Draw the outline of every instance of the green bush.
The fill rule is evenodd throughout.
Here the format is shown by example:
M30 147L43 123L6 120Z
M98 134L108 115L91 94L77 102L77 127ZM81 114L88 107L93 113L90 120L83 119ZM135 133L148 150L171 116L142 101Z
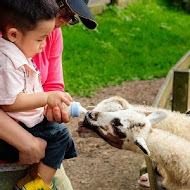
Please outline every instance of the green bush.
M189 14L190 12L190 0L165 0L168 1L170 5L174 5L174 6L179 8L180 9L187 11Z

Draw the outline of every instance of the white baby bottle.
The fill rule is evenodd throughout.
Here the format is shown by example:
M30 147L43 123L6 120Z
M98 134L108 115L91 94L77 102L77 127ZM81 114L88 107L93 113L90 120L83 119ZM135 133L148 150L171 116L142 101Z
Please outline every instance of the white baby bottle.
M74 102L71 102L70 106L64 106L65 109L63 110L68 113L69 117L78 117L82 114L85 114L87 111L84 107L83 108L79 102L72 101Z

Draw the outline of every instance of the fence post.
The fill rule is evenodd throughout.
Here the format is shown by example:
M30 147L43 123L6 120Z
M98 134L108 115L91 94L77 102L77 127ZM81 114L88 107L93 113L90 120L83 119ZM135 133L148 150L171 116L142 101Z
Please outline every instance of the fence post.
M158 190L158 186L157 179L156 175L155 168L153 161L147 156L145 156L145 158L147 169L148 174L149 178L149 179L151 190Z
M182 113L185 113L188 109L190 106L190 96L189 98L190 90L190 81L189 83L190 77L190 71L185 69L177 69L179 70L174 70L174 74L173 91L172 109L174 111L178 111Z

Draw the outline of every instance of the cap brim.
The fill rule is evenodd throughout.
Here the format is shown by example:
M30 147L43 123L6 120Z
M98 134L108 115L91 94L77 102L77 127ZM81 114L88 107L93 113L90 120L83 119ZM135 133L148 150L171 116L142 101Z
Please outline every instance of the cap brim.
M77 14L82 22L87 28L91 29L95 29L97 26L98 25L95 19L89 9L87 5L84 0L65 0L65 1L72 11Z

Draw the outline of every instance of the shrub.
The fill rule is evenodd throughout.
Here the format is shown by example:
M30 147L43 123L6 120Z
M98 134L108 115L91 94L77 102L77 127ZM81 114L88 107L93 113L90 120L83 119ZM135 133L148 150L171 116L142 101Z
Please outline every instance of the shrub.
M190 0L165 0L168 1L170 5L173 5L179 8L180 9L187 11L189 14L190 12Z

